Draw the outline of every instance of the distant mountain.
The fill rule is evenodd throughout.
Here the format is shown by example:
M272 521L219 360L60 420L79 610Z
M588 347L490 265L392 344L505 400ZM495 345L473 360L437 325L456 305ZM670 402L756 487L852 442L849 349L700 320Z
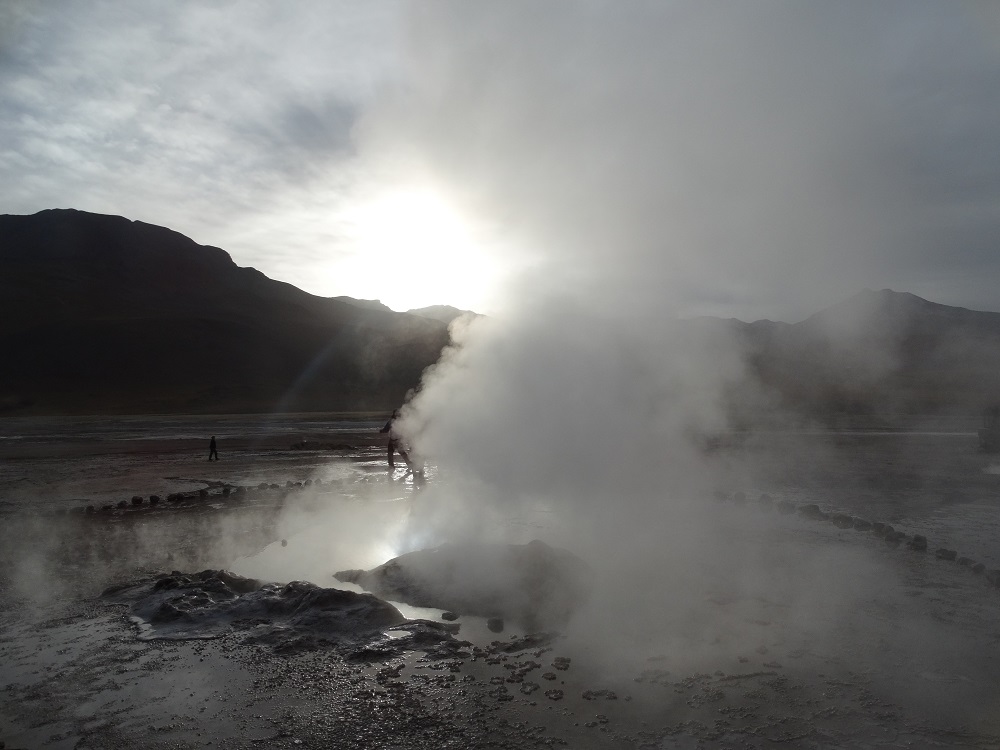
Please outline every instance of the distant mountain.
M0 407L4 413L213 412L344 410L388 409L399 404L427 366L435 362L449 338L445 324L389 310L374 302L316 297L250 268L239 268L222 249L201 245L169 229L122 218L70 210L46 210L30 216L0 215Z
M762 320L749 324L732 320L727 325L743 348L750 371L762 387L761 397L771 407L790 408L813 416L852 413L885 414L958 412L972 414L1000 401L1000 313L975 311L933 303L914 295L887 290L866 291L793 325ZM762 403L752 404L744 397L743 407L752 411Z
M390 308L385 305L379 300L371 300L357 299L346 296L338 296L331 299L365 309L374 310L378 310L386 312L392 312Z
M458 309L452 306L442 305L435 305L433 306L408 310L407 314L441 322L447 325L457 318L468 317L479 317L479 314L471 311Z

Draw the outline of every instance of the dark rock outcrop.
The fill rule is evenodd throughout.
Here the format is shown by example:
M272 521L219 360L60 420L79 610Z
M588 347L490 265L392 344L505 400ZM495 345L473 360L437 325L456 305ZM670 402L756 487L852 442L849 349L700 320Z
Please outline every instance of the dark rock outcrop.
M340 571L334 575L338 580L355 583L380 597L413 605L440 608L463 614L512 619L532 629L563 625L590 594L591 572L584 562L570 552L554 548L540 541L534 541L524 545L484 544L446 544L439 547L407 553L369 571L355 570Z
M445 323L376 307L360 306L345 300L317 297L251 269L238 267L223 249L201 245L170 229L123 218L71 210L46 210L30 216L0 215L0 347L6 358L0 377L0 407L11 413L205 413L261 411L369 410L395 407L418 382L423 370L436 361L450 337Z

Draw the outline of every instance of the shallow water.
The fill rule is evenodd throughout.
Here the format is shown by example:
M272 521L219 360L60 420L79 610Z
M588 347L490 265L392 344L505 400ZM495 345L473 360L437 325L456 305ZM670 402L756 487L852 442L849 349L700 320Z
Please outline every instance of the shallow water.
M456 727L475 727L483 714L543 725L575 747L634 747L645 739L654 747L997 747L995 666L1000 662L995 624L1000 614L1000 592L970 570L933 556L938 545L998 568L1000 457L981 453L971 430L912 428L762 434L715 455L714 488L727 499L679 498L711 523L713 543L682 545L683 529L657 566L622 553L612 572L597 568L594 596L551 653L496 663L464 661L453 673L411 656L399 661L412 688L395 688L391 695L418 697L433 717L459 716ZM0 499L6 530L21 529L48 541L20 570L39 573L23 581L29 595L48 587L53 600L91 594L85 586L56 590L42 558L80 559L81 579L89 582L139 566L158 570L230 567L246 575L336 585L331 573L347 567L372 567L395 555L424 490L401 470L388 477L379 420L349 422L312 416L301 422L289 415L269 432L260 418L139 418L120 420L47 420L4 423L0 452ZM83 719L63 718L66 738L97 731L80 722L102 714L138 737L153 723L172 738L201 740L200 707L219 690L219 711L240 723L225 684L171 693L189 674L187 661L183 670L152 673L136 663L131 681L164 695L162 706L132 705L126 691L78 690ZM30 702L49 667L58 670L65 638L56 623L46 633L51 646L37 649L31 624L16 625L24 610L0 613L12 623L0 645L9 663L4 681L19 684L12 694ZM281 491L250 493L240 502L214 495L204 503L101 515L51 513L92 502L261 482L282 485ZM758 507L759 494L892 524L908 534L926 534L931 546L926 554L888 545L874 534ZM543 506L526 506L498 516L504 536L517 543L535 537L558 542L565 531L558 515ZM328 670L329 655L258 658L264 680L283 673L289 694ZM329 713L305 693L291 700L281 724L307 736ZM189 661L232 669L234 686L249 682L234 660L256 652L231 643L224 659L207 643ZM133 647L126 639L93 638L107 654L85 674L97 686ZM531 658L541 664L525 677L530 693L507 681L506 667ZM475 677L484 689L459 699L444 673ZM461 618L462 636L483 644L496 637L474 618ZM391 696L372 688L368 698L344 695L343 708L366 702L384 712ZM351 448L296 451L290 444L329 437ZM331 679L331 691L366 684L360 667L346 680ZM187 646L143 647L143 659L189 651ZM174 710L191 715L184 727L167 729L162 718ZM425 489L447 485L448 477L431 464ZM217 434L222 461L207 463L207 438ZM401 608L406 616L440 619L440 610ZM83 524L83 540L60 536L75 523ZM566 672L554 666L556 655L573 660ZM244 740L266 736L239 724ZM286 482L315 482L284 493ZM649 527L650 538L668 531Z

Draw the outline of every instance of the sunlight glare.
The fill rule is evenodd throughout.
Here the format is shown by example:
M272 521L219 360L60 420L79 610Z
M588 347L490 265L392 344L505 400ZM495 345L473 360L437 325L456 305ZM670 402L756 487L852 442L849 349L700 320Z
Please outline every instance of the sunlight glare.
M386 192L355 208L349 217L353 235L354 255L346 271L352 275L351 288L363 291L351 295L380 300L385 304L398 311L442 304L479 312L487 306L489 296L499 281L500 267L496 256L490 252L482 227L475 226L438 192L425 188L401 188Z

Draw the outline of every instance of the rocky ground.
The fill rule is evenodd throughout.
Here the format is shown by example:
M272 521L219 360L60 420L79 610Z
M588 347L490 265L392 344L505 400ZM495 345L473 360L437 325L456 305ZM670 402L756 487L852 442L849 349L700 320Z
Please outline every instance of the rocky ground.
M778 488L733 468L716 496L694 499L722 542L704 553L685 552L682 567L641 571L627 579L595 573L591 600L557 633L494 632L481 617L376 603L362 609L364 626L333 627L344 592L323 593L335 580L294 587L251 585L217 571L265 546L272 556L295 553L296 538L279 545L281 514L311 489L262 480L239 494L237 477L187 488L183 498L110 509L90 512L79 502L68 513L7 515L0 535L0 739L6 748L260 748L264 747L509 748L560 746L575 748L1000 748L996 673L1000 658L1000 602L982 524L962 534L972 515L990 510L990 459L955 452L950 483L964 501L931 502L949 478L939 462L932 482L913 488L906 462L927 464L930 453L868 453L862 470L838 474L857 504L852 505L808 478ZM860 504L880 464L896 477L877 502ZM184 594L173 620L162 608L164 591ZM202 621L182 614L218 601L226 604ZM890 494L908 491L917 503L905 513ZM624 594L641 590L645 608ZM832 459L818 469L836 475Z

